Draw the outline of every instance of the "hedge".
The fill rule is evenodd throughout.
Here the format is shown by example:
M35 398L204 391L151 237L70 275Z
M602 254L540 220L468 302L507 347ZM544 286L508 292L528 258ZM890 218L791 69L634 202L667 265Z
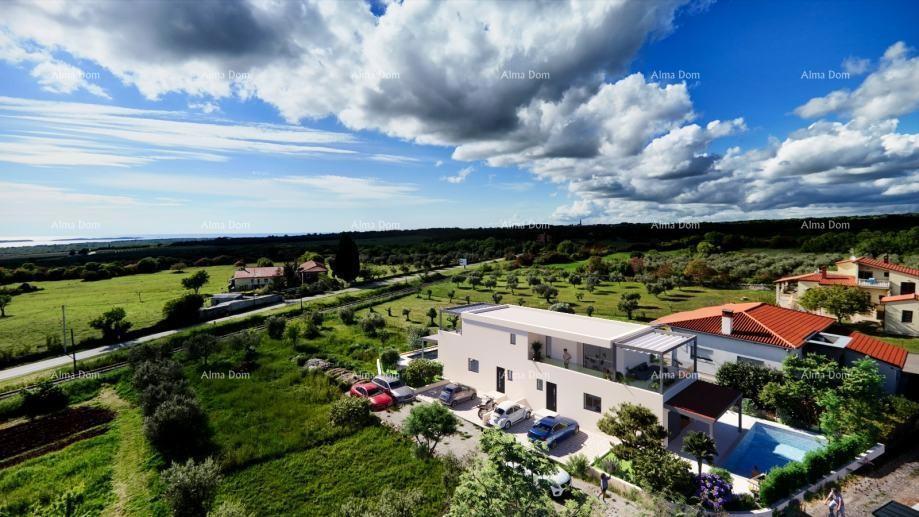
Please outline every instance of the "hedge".
M793 461L783 466L771 469L760 484L760 499L763 504L768 506L781 499L789 496L795 491L810 483L814 483L830 472L845 465L863 451L867 444L864 437L856 435L850 435L831 442L824 447L808 452L801 462Z

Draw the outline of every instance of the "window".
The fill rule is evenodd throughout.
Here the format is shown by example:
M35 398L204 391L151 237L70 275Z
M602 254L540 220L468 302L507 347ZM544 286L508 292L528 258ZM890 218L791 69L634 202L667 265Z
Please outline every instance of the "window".
M536 389L539 391L543 391L543 380L541 379L536 379Z
M510 335L510 344L512 345L516 345L516 334L512 333Z
M471 372L478 373L479 371L479 361L475 359L469 358L468 361L468 370Z
M763 361L737 355L737 362L741 363L745 363L752 364L758 366L765 366L765 362Z
M513 381L513 371L511 370L507 370L506 375L507 373L507 380L509 381Z
M909 294L914 294L916 291L916 286L915 282L901 282L900 287L900 295Z
M699 360L705 362L713 362L713 350L697 347L696 349L696 353L694 357Z
M590 394L584 393L584 409L598 413L602 412L601 411L601 398Z
M909 323L913 322L913 311L909 311L905 310L902 313L901 318L901 322L905 323Z
M545 341L545 356L548 358L552 358L552 337L550 336L546 336Z

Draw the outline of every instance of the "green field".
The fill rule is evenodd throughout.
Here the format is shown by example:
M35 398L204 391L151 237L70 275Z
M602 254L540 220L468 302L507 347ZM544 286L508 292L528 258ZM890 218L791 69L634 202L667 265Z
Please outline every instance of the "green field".
M185 277L201 269L207 270L211 279L200 292L209 294L226 291L226 285L234 270L234 266L213 266L204 268L188 268L182 273L165 271L149 274L139 274L91 282L72 280L37 282L33 284L43 290L15 296L6 310L7 317L0 319L0 352L11 351L16 355L45 350L46 336L61 337L61 304L66 306L67 326L73 328L77 342L89 337L99 336L100 332L89 327L89 322L104 312L114 307L123 307L134 329L150 326L162 319L162 309L166 302L179 296L185 291L180 282Z

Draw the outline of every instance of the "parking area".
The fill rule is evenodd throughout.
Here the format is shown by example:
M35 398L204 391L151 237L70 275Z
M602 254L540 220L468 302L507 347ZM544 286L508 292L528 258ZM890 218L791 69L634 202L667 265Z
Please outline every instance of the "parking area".
M576 454L582 454L592 461L596 458L605 454L610 448L610 438L600 432L581 429L578 434L559 443L556 447L549 451L549 456L558 461L563 463ZM488 427L479 416L477 406L480 402L478 398L457 404L451 409L463 423L464 429L474 429L477 437L482 428ZM522 445L531 446L526 434L539 416L532 416L527 419L517 422L506 431L515 437ZM439 385L418 394L418 400L422 402L437 402L440 391ZM407 413L410 409L403 409Z

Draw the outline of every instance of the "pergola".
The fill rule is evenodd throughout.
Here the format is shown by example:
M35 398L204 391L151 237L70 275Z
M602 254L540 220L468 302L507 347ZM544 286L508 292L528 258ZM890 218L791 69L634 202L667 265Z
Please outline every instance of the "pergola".
M687 344L691 345L693 362L692 374L696 374L697 369L696 346L696 337L692 335L685 335L663 330L657 328L653 328L648 331L644 331L612 342L612 349L613 371L617 372L617 349L621 348L659 356L659 393L663 394L664 388L664 354L672 353L672 362L676 362L675 351Z
M708 424L710 437L714 438L714 424L725 412L733 406L737 407L738 418L737 431L742 433L742 413L741 409L742 393L729 387L714 384L700 380L696 380L673 397L666 401L664 407L679 414Z

